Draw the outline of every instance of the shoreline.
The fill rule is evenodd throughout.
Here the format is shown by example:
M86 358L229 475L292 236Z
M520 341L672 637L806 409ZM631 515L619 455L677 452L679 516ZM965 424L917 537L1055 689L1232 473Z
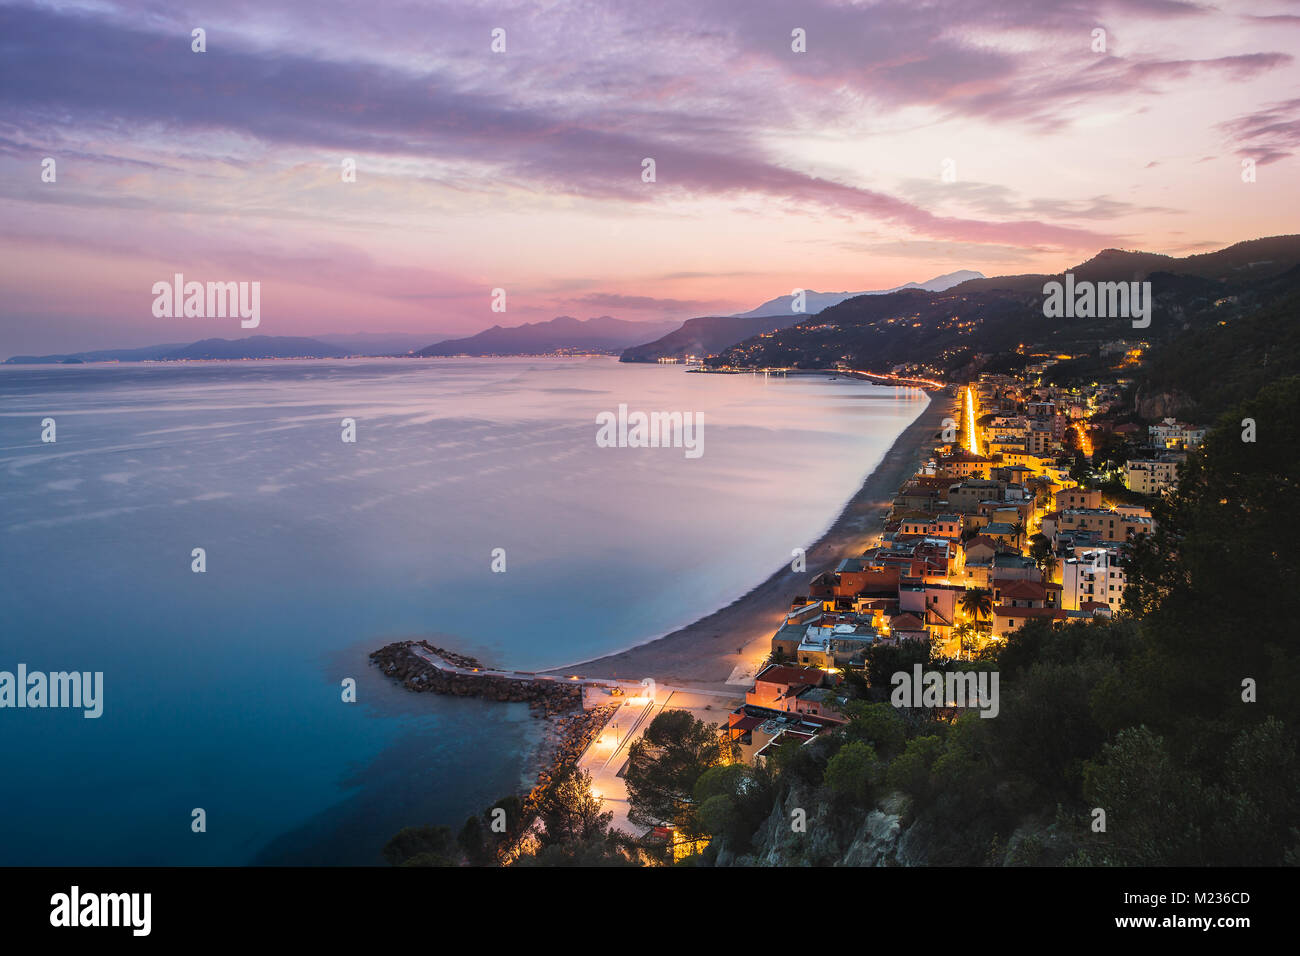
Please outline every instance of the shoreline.
M902 487L938 440L934 437L945 417L959 418L956 398L937 392L915 420L903 430L821 538L806 553L806 571L794 572L787 564L733 602L685 626L653 640L619 652L537 673L552 674L582 673L585 677L636 678L650 676L659 681L724 687L738 666L751 666L767 656L771 638L790 607L791 600L818 574L835 568L841 560L863 552L883 528L882 512L887 510Z

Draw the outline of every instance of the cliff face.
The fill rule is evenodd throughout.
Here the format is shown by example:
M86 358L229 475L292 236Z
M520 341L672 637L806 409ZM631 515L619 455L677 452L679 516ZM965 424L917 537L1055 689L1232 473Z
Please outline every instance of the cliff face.
M898 792L889 793L870 809L837 810L820 795L794 787L784 795L753 837L751 851L740 854L723 844L713 864L720 867L739 866L947 866L958 865L1027 866L1066 865L1079 848L1068 830L1046 813L1028 813L1004 839L995 836L986 819L964 820L959 832L932 811L916 812L910 797ZM805 829L801 832L791 827L797 810L805 810Z
M1181 417L1196 405L1188 395L1178 390L1166 391L1146 391L1140 388L1135 395L1135 412L1145 420L1153 421L1168 417Z
M719 851L715 866L904 866L926 864L926 829L903 826L911 804L902 794L890 794L879 806L866 812L859 810L841 811L798 788L793 788L775 804L771 813L752 840L753 848L749 853L737 854L725 846ZM802 831L793 825L799 810L804 811Z

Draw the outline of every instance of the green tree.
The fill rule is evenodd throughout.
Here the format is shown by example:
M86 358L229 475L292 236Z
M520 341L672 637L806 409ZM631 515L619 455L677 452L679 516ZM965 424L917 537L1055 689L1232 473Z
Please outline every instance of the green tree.
M1243 722L1240 679L1225 681L1224 675L1250 676L1260 688L1277 687L1275 694L1260 693L1254 708L1279 717L1292 728L1300 719L1300 697L1280 689L1294 687L1300 676L1300 663L1289 628L1260 623L1288 621L1294 616L1294 594L1280 582L1295 581L1300 573L1300 550L1289 545L1300 533L1300 511L1295 505L1300 485L1300 378L1292 377L1265 386L1257 397L1228 412L1206 437L1203 453L1189 455L1177 490L1154 504L1155 532L1136 541L1128 564L1124 609L1142 618L1156 656L1140 691L1167 701L1157 729L1169 733L1189 715L1212 720L1222 713ZM1248 433L1244 422L1254 423L1254 441L1242 440Z
M968 661L978 644L978 634L974 626L968 621L964 621L955 628L955 634L958 640L961 653Z
M572 764L565 764L555 774L539 794L537 807L543 830L539 837L543 845L573 843L603 836L613 816L612 812L601 812L601 799L592 792L590 774Z
M1197 849L1198 842L1196 805L1202 802L1203 788L1200 779L1179 766L1169 753L1165 741L1144 726L1122 729L1113 744L1106 745L1099 760L1085 768L1085 802L1106 812L1106 831L1094 834L1099 846L1086 854L1087 862L1128 865L1194 865L1205 862Z
M451 830L445 826L426 825L404 828L388 841L382 852L385 859L393 866L454 866L458 864L459 856Z
M563 866L582 867L633 866L643 865L642 855L634 840L619 830L596 831L575 841L540 846L534 854L521 856L514 865L525 867L552 867Z
M860 741L850 741L840 748L828 761L823 778L825 784L836 798L860 806L868 802L884 778L885 765L879 760L873 748L867 743Z
M890 688L892 675L901 671L911 672L914 664L927 664L931 657L931 650L928 642L917 640L899 640L896 644L875 643L867 653L867 670L870 687L877 690Z
M1030 538L1029 557L1042 572L1050 558L1054 566L1055 558L1050 541L1044 535L1036 534Z
M717 794L701 802L698 807L697 816L701 830L715 838L738 842L744 838L744 821L735 797L727 794Z
M882 758L888 759L901 751L906 743L906 725L893 706L884 702L850 701L843 709L843 714L849 721L844 730L848 739L869 743Z
M889 764L886 777L887 786L901 790L923 803L928 801L935 795L930 783L930 771L934 763L944 751L944 740L938 735L931 734L916 737L908 742L904 751Z
M992 593L986 588L970 588L965 591L960 601L960 606L966 614L976 619L977 623L982 622L991 615L993 604Z
M675 825L688 832L698 825L692 817L695 806L694 787L705 771L716 765L733 761L737 755L734 743L724 738L717 725L705 724L685 710L665 710L655 717L641 737L631 745L625 777L629 799L629 819L640 826Z
M489 864L493 858L492 849L487 838L487 833L481 819L477 816L470 816L466 821L456 838L457 846L469 864L475 866L484 866Z

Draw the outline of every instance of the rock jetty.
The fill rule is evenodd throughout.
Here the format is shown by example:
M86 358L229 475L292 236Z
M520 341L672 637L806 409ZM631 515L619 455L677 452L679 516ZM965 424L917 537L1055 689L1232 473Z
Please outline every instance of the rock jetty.
M407 689L453 696L471 696L506 702L528 702L538 716L556 716L582 709L582 689L580 685L553 680L516 679L490 674L462 674L441 669L413 652L412 646L423 647L454 666L464 668L483 668L477 660L432 645L425 641L403 641L390 644L370 654L383 672L390 677L400 680Z

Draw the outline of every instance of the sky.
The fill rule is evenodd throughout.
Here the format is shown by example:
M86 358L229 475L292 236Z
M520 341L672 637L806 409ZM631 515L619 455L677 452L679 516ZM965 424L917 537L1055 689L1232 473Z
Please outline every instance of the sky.
M425 3L262 0L0 3L0 356L252 335L229 317L155 317L153 285L181 272L187 281L260 282L260 335L404 331L442 336L569 315L651 321L744 311L797 288L832 291L881 289L965 268L991 275L1062 271L1109 246L1184 255L1300 228L1300 0L1210 4L1169 0L946 0L862 3L683 0L628 2ZM505 313L491 311L496 288L506 290ZM205 52L193 51L195 28L204 29ZM1243 161L1254 162L1254 182L1243 181Z

